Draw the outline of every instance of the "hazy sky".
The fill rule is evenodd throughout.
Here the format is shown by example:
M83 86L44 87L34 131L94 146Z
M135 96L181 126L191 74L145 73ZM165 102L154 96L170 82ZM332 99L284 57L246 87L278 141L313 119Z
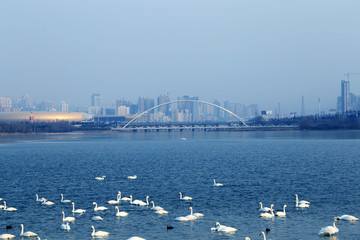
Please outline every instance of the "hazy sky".
M0 1L0 96L19 98L27 92L35 101L50 100L56 104L62 100L72 105L89 106L91 93L102 93L104 102L108 107L120 98L136 101L139 96L155 97L168 93L172 99L182 95L198 96L203 100L211 101L215 99L246 104L258 103L261 109L275 109L280 101L282 111L300 111L301 95L305 97L306 113L317 110L317 99L321 98L322 111L336 107L336 98L340 93L340 81L345 78L344 73L360 73L360 0L273 0L116 0L23 0ZM360 95L360 74L350 76L351 92Z

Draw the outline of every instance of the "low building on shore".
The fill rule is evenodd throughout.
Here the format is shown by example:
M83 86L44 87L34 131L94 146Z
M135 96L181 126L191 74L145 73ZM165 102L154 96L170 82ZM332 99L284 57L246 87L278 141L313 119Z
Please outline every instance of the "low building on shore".
M92 119L92 115L82 112L0 112L0 122L57 122L64 121L71 122L88 121Z

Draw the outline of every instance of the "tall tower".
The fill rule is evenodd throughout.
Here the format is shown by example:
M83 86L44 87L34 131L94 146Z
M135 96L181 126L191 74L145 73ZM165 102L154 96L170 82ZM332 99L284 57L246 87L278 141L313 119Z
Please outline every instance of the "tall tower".
M341 83L341 109L342 113L345 113L350 110L350 82L348 81L342 80Z
M301 109L301 116L305 116L305 111L304 100L304 96L302 96Z

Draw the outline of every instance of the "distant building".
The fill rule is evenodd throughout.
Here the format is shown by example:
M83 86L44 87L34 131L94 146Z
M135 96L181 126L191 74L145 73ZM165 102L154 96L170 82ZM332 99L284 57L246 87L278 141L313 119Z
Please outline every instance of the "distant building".
M3 121L10 122L8 121L21 122L35 121L40 122L56 122L60 121L75 122L88 120L92 119L90 118L92 117L85 113L77 112L68 113L62 112L13 112L9 113L0 113L0 122L5 122Z
M341 112L344 113L348 112L350 109L350 82L348 81L342 80L341 83Z
M63 101L60 103L59 111L62 112L68 112L69 111L69 107L67 103Z
M12 100L13 99L9 98L0 97L0 112L11 112L12 106Z
M91 99L91 106L88 110L89 114L96 115L102 115L103 102L101 94L95 93L93 93Z
M171 101L168 95L159 95L159 97L157 99L157 105L163 104ZM168 105L164 105L166 106L163 106L159 108L159 112L161 112L165 114L166 116L170 116L170 106Z
M117 109L117 114L115 115L122 116L128 116L130 113L130 108L125 106L119 106Z

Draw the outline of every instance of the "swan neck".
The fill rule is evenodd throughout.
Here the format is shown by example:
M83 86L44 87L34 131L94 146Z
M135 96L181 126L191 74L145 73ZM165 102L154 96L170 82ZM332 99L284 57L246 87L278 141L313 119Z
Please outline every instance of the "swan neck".
M155 208L155 206L154 202L152 202L153 208Z
M191 215L193 215L193 210L194 209L190 208L191 212Z
M61 194L61 202L63 202L63 194Z
M19 225L21 226L21 234L20 234L21 236L24 232L24 228L23 224Z
M92 227L93 230L91 235L95 235L95 229L96 228Z
M180 193L180 199L182 199L182 193L180 191L179 195Z
M75 204L74 203L72 204L73 208L73 213L75 210Z
M119 213L119 209L120 208L116 207L117 211L117 213Z

